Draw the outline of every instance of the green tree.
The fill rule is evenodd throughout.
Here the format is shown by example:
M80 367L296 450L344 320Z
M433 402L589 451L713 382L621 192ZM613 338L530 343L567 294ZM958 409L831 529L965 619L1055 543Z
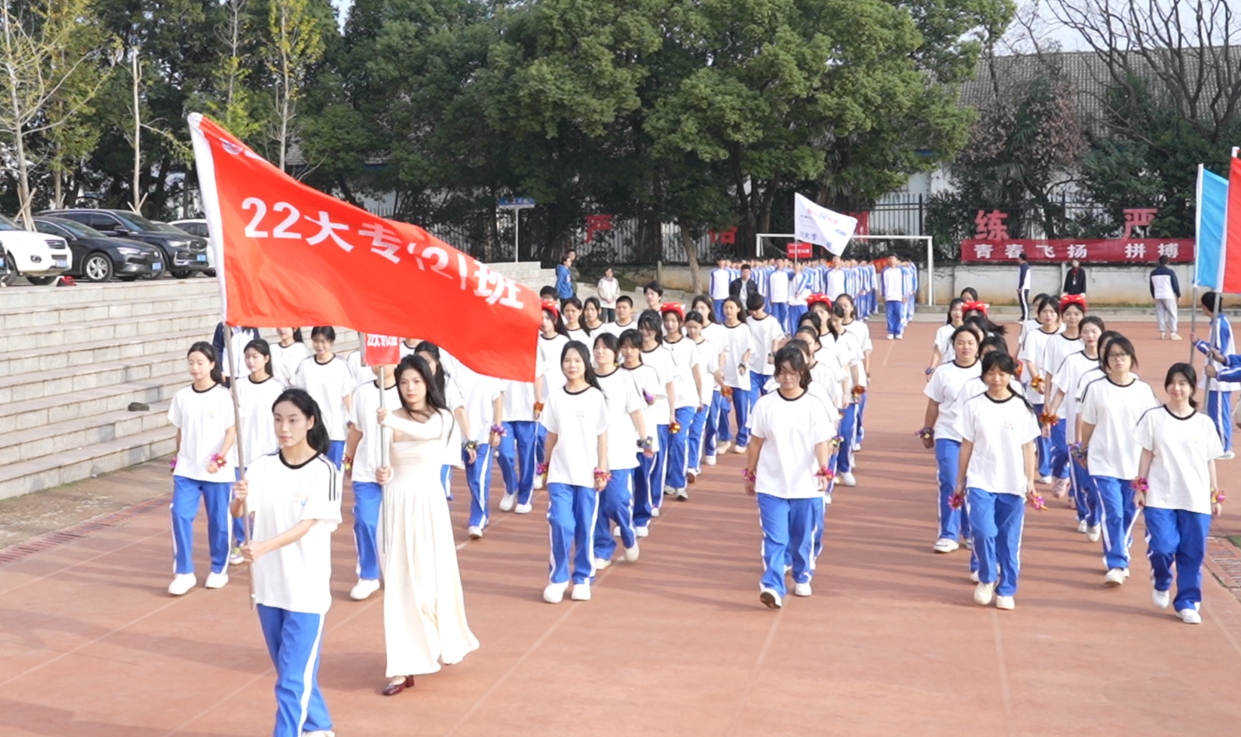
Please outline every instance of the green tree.
M298 137L298 103L309 81L314 66L322 57L325 46L324 37L326 30L323 14L316 11L313 0L270 0L268 20L269 44L267 51L267 63L273 84L274 112L271 135L276 145L278 166L284 171L289 147Z

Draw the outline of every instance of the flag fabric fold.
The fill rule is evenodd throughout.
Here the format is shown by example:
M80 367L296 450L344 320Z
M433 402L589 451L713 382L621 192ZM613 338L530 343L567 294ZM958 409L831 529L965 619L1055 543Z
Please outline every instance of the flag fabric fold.
M413 225L386 220L298 182L262 158L210 119L195 113L189 119L203 201L228 324L262 327L325 325L343 326L363 333L425 339L437 344L475 372L500 378L533 381L541 312L537 294Z
M1220 288L1224 253L1224 231L1229 181L1199 166L1197 222L1197 262L1194 282L1196 286L1215 290Z

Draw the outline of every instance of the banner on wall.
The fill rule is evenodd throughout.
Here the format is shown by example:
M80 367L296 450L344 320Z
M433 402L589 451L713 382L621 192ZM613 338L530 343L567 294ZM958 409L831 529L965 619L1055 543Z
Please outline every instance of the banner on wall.
M1034 239L996 240L967 239L961 242L961 261L968 263L1017 263L1018 257L1024 252L1031 263L1059 263L1076 259L1089 263L1150 264L1158 260L1160 256L1166 256L1171 263L1189 263L1194 261L1195 243L1193 239L1066 239L1038 240Z

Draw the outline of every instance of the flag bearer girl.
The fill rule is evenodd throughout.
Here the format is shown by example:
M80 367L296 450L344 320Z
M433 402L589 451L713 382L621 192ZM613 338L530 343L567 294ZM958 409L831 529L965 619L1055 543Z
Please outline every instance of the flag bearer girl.
M810 596L815 563L814 548L817 532L824 519L823 497L831 474L829 467L831 443L835 430L820 400L810 395L807 390L811 380L803 353L796 346L785 346L776 353L774 365L779 390L759 398L748 422L752 437L743 474L747 494L757 497L763 540L761 551L765 570L760 580L760 601L771 610L781 608L786 595L785 574L786 559L791 555L795 596Z
M329 440L317 406L304 390L292 389L280 394L272 409L275 430L280 442L279 452L258 458L248 467L246 480L238 482L231 514L237 517L248 515L253 518L253 540L243 548L245 559L251 566L259 620L270 656L277 671L275 737L302 737L308 734L329 734L333 725L317 680L325 616L331 604L331 534L341 521L342 479L335 463L326 458Z
M311 338L314 355L302 361L294 378L295 385L306 390L319 406L331 443L327 455L339 468L343 460L345 442L347 438L346 419L349 415L353 392L356 387L356 380L346 361L333 352L336 335L333 327L329 326L313 327Z
M1176 363L1167 372L1164 386L1170 400L1162 407L1147 410L1138 421L1136 435L1142 450L1137 477L1134 482L1136 504L1142 508L1147 530L1148 553L1154 582L1153 601L1162 610L1169 605L1174 565L1177 587L1174 609L1186 624L1202 623L1198 609L1201 601L1202 567L1212 515L1222 515L1224 495L1218 488L1215 460L1225 453L1214 424L1208 417L1196 411L1196 372L1190 364Z
M1060 300L1061 319L1065 327L1059 336L1047 340L1041 355L1035 359L1044 387L1050 387L1053 379L1066 357L1083 349L1083 343L1080 337L1080 323L1085 316L1086 308L1085 297L1081 295L1067 295ZM1063 497L1069 489L1068 466L1069 455L1066 437L1065 409L1062 405L1057 412L1045 419L1055 418L1054 424L1051 423L1051 475L1054 480L1053 492L1056 497Z
M545 469L550 506L547 514L551 533L551 558L549 582L543 593L544 601L559 604L572 581L571 599L581 601L591 599L591 580L594 575L594 539L600 493L606 489L611 479L608 444L609 411L607 401L591 366L589 351L583 343L572 341L565 347L560 364L566 383L550 392L540 421L547 430L546 450L548 461Z
M1050 383L1045 383L1045 375L1049 373L1054 376L1057 370L1043 371L1039 363L1049 341L1057 339L1064 330L1060 317L1060 306L1054 298L1045 296L1035 303L1035 313L1039 325L1037 329L1023 332L1017 356L1024 368L1023 374L1026 395L1040 415L1044 414L1051 391ZM1050 430L1035 442L1038 456L1040 483L1052 483L1052 449L1051 434ZM1058 485L1056 492L1063 491Z
M277 328L278 342L270 347L272 356L273 374L279 383L286 388L292 387L297 370L301 363L309 356L309 352L306 348L300 328Z
M671 377L674 388L675 400L674 416L669 431L669 450L667 456L666 492L680 501L688 500L687 487L691 465L691 453L689 447L691 428L696 414L702 406L703 385L706 380L702 366L703 360L696 343L683 333L684 315L682 306L678 304L663 304L662 309L664 336L662 345L671 357L672 369Z
M274 453L280 448L271 420L271 409L277 397L284 391L284 387L272 377L273 366L269 344L261 338L252 340L244 346L243 355L248 376L237 383L238 402L241 418L241 445L247 465L260 457ZM233 545L230 555L230 565L239 565L243 562L240 547L245 540L244 520L234 519L232 526Z
M174 578L167 591L173 596L184 595L197 584L193 561L193 526L201 496L207 511L211 571L205 582L206 588L217 589L227 585L230 529L228 511L234 480L236 430L234 409L229 390L224 388L223 379L214 348L207 341L192 344L187 354L187 368L193 383L175 394L168 413L169 421L177 428L175 457L171 463L174 484L171 508L171 518L174 547Z
M1131 373L1139 365L1131 342L1121 335L1108 343L1102 357L1105 376L1087 385L1080 407L1082 423L1081 448L1100 500L1104 560L1106 568L1105 585L1111 587L1120 586L1129 575L1129 552L1136 512L1132 481L1137 476L1141 452L1135 433L1138 420L1146 410L1159 405L1151 387Z
M1082 320L1079 330L1084 350L1067 356L1053 379L1051 387L1048 391L1047 412L1053 415L1057 414L1060 407L1064 406L1066 441L1073 448L1079 439L1078 428L1080 423L1078 399L1089 374L1100 365L1099 356L1099 340L1104 331L1105 325L1099 317L1089 316ZM1071 496L1077 513L1078 532L1086 534L1091 542L1097 542L1101 534L1097 496L1093 481L1081 460L1070 455ZM1050 428L1044 426L1044 437L1050 436Z
M861 349L863 357L859 373L859 377L864 387L869 385L869 363L873 347L870 331L868 325L857 318L856 304L853 297L846 293L838 296L835 303L839 307L845 311L840 324L843 330L853 336L857 341ZM867 394L863 393L860 398L857 414L857 429L853 452L860 451L865 436L864 427L864 414L867 402Z
M708 428L704 433L703 463L707 465L715 465L717 453L726 452L733 436L730 420L731 398L724 395L723 367L722 352L726 342L726 328L716 320L715 313L711 300L705 296L699 296L694 299L692 306L694 311L703 316L702 338L712 344L711 351L715 358L717 376L712 399L713 405L709 411ZM704 350L700 342L700 350Z
M652 439L651 453L640 454L634 482L634 501L633 520L637 537L646 537L649 533L649 522L653 515L654 501L661 489L655 485L656 457L662 447L657 427L657 418L662 416L664 411L657 403L656 393L661 385L660 378L655 369L643 364L642 339L637 330L625 330L618 339L622 368L632 377L646 406L644 425L647 433Z
M952 505L952 498L956 490L962 438L956 427L961 407L972 395L965 392L965 387L981 374L978 355L980 341L976 332L971 327L961 326L954 331L951 342L954 359L937 367L923 393L928 397L924 426L918 433L925 448L934 448L937 466L938 493L938 538L932 549L937 553L951 553L959 548L958 538L970 539L971 533L968 516L959 508Z
M593 352L599 386L607 399L608 419L608 467L612 475L602 493L593 542L596 571L610 566L616 547L609 524L615 522L625 551L624 558L627 562L636 562L639 551L633 519L633 492L634 472L639 466L639 457L651 458L654 454L654 441L646 430L646 406L632 373L621 369L619 362L619 341L611 333L601 333L595 337Z
M925 373L928 381L938 366L954 360L952 344L952 337L956 330L963 322L963 310L964 300L955 297L950 303L947 312L946 324L937 329L934 339L931 361Z
M686 316L685 329L689 339L697 346L701 360L700 367L700 405L691 421L688 442L688 460L687 481L692 484L701 472L702 464L714 465L716 449L715 431L718 420L719 403L721 398L722 375L720 371L718 348L704 336L703 329L709 319L704 313L693 311Z
M730 296L724 303L723 310L725 318L720 346L723 358L722 371L724 378L725 397L730 393L737 424L736 439L732 449L735 453L746 453L749 439L748 419L751 402L749 396L752 389L749 367L752 356L756 349L750 328L744 323L745 311L739 299Z
M982 376L987 388L985 393L966 399L960 407L956 428L961 440L956 496L958 505L963 498L973 535L972 550L978 561L978 581L974 594L975 602L986 607L994 599L998 609L1014 609L1020 569L1020 550L1026 499L1038 505L1040 501L1035 491L1035 441L1040 432L1037 416L1029 402L1009 387L1018 365L1007 352L995 351L982 358ZM1000 571L997 581L997 563Z
M377 414L381 406L380 395L382 381L383 405L393 411L401 404L392 367L370 367L377 379L357 387L353 397L353 409L346 450L344 470L352 479L354 530L358 581L349 594L353 600L365 600L379 589L381 574L378 543L378 531L383 495L382 485L377 481L377 472L382 466L382 436Z
M653 432L658 438L658 448L654 461L654 469L651 482L651 516L658 518L663 496L667 486L668 464L672 438L671 426L676 422L677 390L675 378L677 369L672 354L663 347L663 328L658 311L645 309L638 319L638 332L641 337L642 363L654 369L659 379L655 393L655 427Z

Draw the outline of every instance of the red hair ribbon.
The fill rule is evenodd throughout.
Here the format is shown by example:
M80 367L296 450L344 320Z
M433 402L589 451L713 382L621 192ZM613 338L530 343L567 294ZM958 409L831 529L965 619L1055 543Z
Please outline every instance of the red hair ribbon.
M969 301L964 303L962 307L963 313L967 313L973 311L981 312L985 316L987 315L988 309L986 304L979 301Z
M1087 307L1085 295L1077 294L1075 295L1065 295L1061 297L1059 304L1061 311L1070 304L1076 304L1085 312Z
M661 305L660 310L661 314L674 313L678 315L683 322L685 318L685 314L684 307L678 303L667 303Z
M560 319L560 310L555 301L553 300L544 300L541 304L541 308L552 312L554 321Z
M830 305L834 305L834 301L825 294L820 293L810 295L807 299L807 306L819 303Z

